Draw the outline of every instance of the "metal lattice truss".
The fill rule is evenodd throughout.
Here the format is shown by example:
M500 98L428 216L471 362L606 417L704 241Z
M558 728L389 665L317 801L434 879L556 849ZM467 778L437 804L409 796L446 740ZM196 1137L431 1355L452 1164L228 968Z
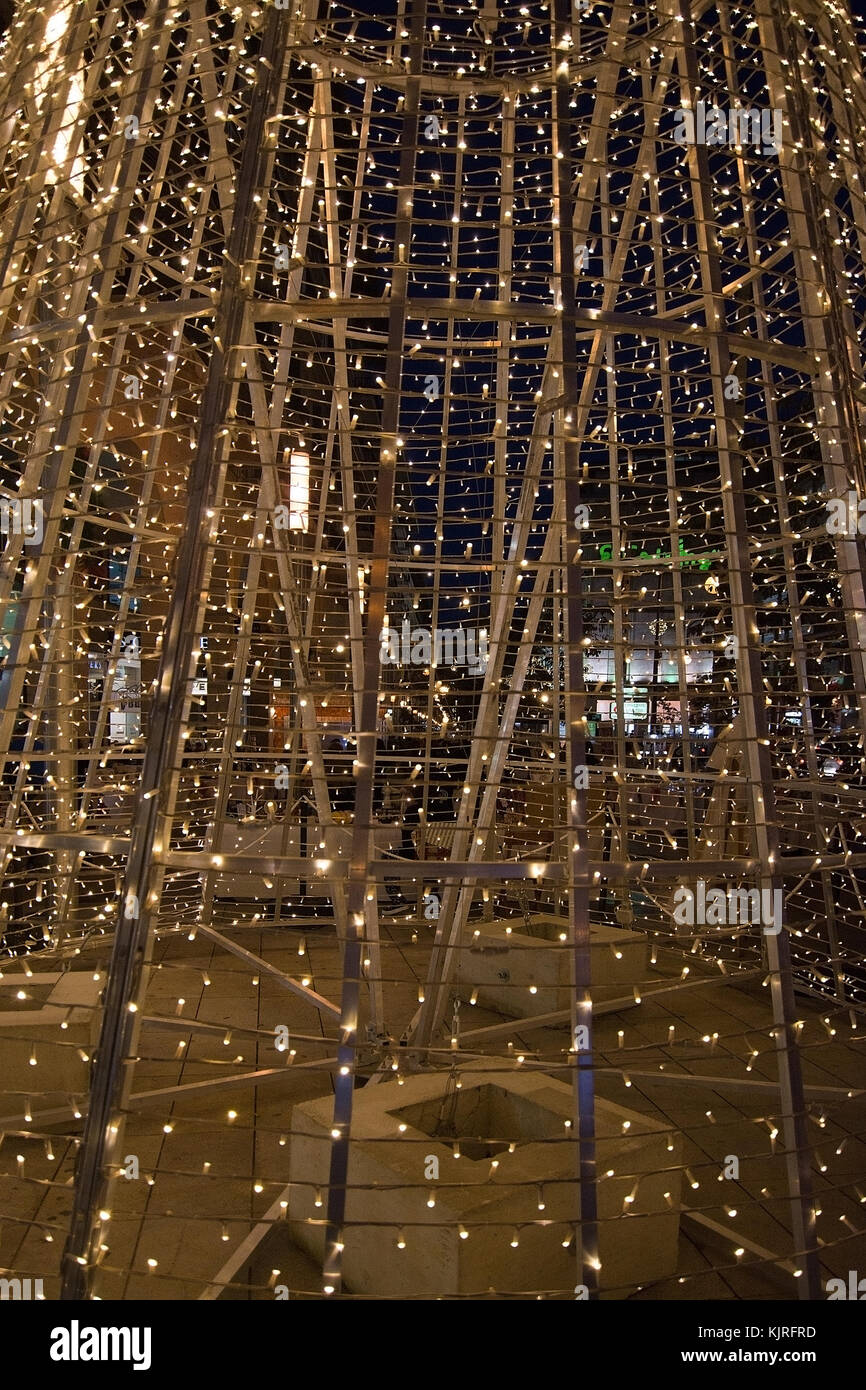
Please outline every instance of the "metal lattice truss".
M573 960L570 997L529 1061L572 1078L581 1194L573 1217L579 1277L592 1292L598 1280L594 1081L611 1058L594 1049L591 944L596 928L641 930L678 990L702 980L764 978L780 1190L788 1194L780 1263L815 1297L818 1273L808 1096L803 1089L804 1009L856 1034L864 1001L862 728L866 701L866 595L857 503L866 493L862 437L866 98L851 18L841 5L627 2L457 5L404 0L382 18L331 4L26 3L8 34L0 107L4 152L0 232L0 479L3 504L2 830L4 947L36 971L85 959L106 971L64 1266L67 1297L91 1291L110 1239L106 1211L136 1102L133 1064L171 1020L153 1013L154 950L238 960L297 1001L300 1034L322 1033L296 1063L335 1087L323 1287L339 1293L357 1077L453 1069L483 1057L514 1066L513 1024L464 1028L484 922L562 919L547 951ZM674 904L706 887L782 892L785 924L678 921ZM340 966L326 983L272 963L271 952L316 933L338 939ZM423 957L416 1000L398 990L407 946ZM26 1123L76 1131L47 1095ZM285 1064L280 1058L245 1075L254 1088ZM27 1130L18 1096L0 1129ZM205 1031L231 1022L230 1016L175 1024ZM728 1047L741 1076L746 1031ZM185 1086L160 1091L167 1114Z

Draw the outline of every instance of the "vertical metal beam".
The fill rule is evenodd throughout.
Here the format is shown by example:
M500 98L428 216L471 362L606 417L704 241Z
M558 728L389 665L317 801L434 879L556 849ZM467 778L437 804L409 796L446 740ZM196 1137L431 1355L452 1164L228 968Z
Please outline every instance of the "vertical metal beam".
M575 432L574 409L566 407L562 440L566 551L564 615L567 659L565 701L569 770L573 783L569 791L568 875L570 886L570 942L573 950L572 1045L579 1208L575 1239L579 1279L591 1296L597 1292L600 1268L598 1234L590 947L587 795L583 777L573 775L586 767L586 707L583 641L584 635L582 533L574 521L581 498L579 478L579 439ZM553 194L558 227L554 239L555 257L554 268L559 288L561 314L556 334L561 350L561 374L566 400L576 404L580 390L577 360L574 178L572 121L570 115L572 79L566 39L572 29L569 0L552 0Z
M283 13L271 8L265 26L240 169L210 367L202 403L200 435L190 473L188 508L177 557L176 580L169 613L146 752L105 995L102 1031L94 1059L89 1110L77 1162L70 1231L63 1257L62 1297L68 1301L88 1298L103 1233L103 1211L128 1085L131 1059L135 1056L139 1028L137 1002L146 979L155 898L152 889L155 861L169 845L171 807L166 805L167 784L179 755L202 606L207 560L215 538L213 513L220 493L228 442L221 433L232 388L232 353L241 342L249 286L243 273L256 237L259 216L254 199L261 185L267 125L280 100L288 27Z
M426 0L408 0L406 23L408 30L408 76L406 82L394 234L394 248L403 247L403 258L394 262L391 286L382 413L382 448L377 482L375 525L363 652L361 717L357 730L356 798L347 894L347 933L344 947L339 1050L335 1088L322 1288L328 1296L342 1292L342 1261L361 978L372 827L380 677L380 638L386 609L392 516L397 465L399 416L411 244L414 178L421 82L420 78L426 17Z
M758 634L749 550L749 531L742 485L742 465L738 441L723 390L724 379L731 372L731 356L725 327L726 315L705 145L689 146L689 168L706 322L711 332L708 342L725 525L733 636L736 640L739 709L743 720L748 794L762 887L781 888L780 848L764 704L762 696L760 655L755 640ZM795 1251L805 1266L797 1287L800 1298L816 1298L820 1294L814 1211L811 1199L810 1150L801 1073L788 932L785 926L775 934L764 934L770 975L782 1114L782 1126ZM689 104L695 106L700 82L690 0L683 0L678 20L678 67Z

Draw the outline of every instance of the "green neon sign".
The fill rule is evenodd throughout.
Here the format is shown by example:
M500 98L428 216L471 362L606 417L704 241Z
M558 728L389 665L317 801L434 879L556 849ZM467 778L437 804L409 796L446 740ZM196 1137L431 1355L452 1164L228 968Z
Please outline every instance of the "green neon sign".
M626 548L631 552L638 554L639 558L649 559L660 558L670 558L670 551L659 548L654 552L649 552L643 548L639 549L637 543L632 543ZM704 571L709 569L717 553L714 552L709 556L684 559L682 568L697 567ZM599 559L604 560L613 560L613 548L611 544L601 544L599 548ZM685 547L684 542L680 540L678 546L678 557L684 557L692 555Z

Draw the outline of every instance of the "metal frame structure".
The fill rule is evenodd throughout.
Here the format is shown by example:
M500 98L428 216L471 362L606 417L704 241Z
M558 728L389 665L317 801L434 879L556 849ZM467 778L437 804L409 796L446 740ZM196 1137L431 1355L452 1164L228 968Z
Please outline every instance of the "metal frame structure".
M100 0L37 7L25 0L8 35L0 123L9 138L0 202L0 492L39 508L39 537L10 522L1 568L4 939L10 957L96 960L107 973L62 1268L64 1298L90 1297L107 1253L127 1116L195 1089L290 1083L278 1067L137 1093L132 1081L150 1029L215 1029L209 1019L169 1021L150 1006L154 945L207 942L279 986L333 1030L297 1062L334 1089L322 1293L342 1297L356 1089L489 1058L513 1063L513 1039L542 1028L531 1066L573 1080L577 1206L572 1223L577 1282L592 1298L606 1291L600 1258L594 1097L617 1066L595 1043L594 1020L642 1001L598 1001L590 970L595 926L640 928L671 975L696 963L699 978L645 982L670 998L709 982L767 980L778 1157L786 1196L785 1250L761 1258L793 1273L795 1297L821 1296L805 1014L863 1034L862 737L866 715L866 591L862 537L828 525L831 502L866 496L863 438L866 213L860 143L866 100L853 22L840 6L758 0L754 20L725 1L474 6L399 0L384 18L341 3L110 6ZM559 915L572 978L569 1010L466 1029L474 931L495 916L529 917ZM673 891L702 881L784 895L782 931L747 922L672 926ZM678 141L677 113L700 106L776 114L782 140ZM490 647L483 669L406 653L389 666L383 643L406 622L410 635L464 632ZM296 978L268 960L269 943L316 934L339 944L339 980ZM117 713L136 704L117 676L130 633L141 651L141 709L121 744ZM745 1026L715 1083L754 1085ZM396 990L404 949L424 939L416 1008ZM833 1185L834 1201L855 1202L847 1168ZM46 1099L33 1122L47 1130L59 1113Z

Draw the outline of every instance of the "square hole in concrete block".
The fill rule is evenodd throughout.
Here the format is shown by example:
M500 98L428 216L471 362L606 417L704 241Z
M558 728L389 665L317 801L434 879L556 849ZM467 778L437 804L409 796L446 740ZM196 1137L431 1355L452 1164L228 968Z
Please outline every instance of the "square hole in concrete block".
M546 940L553 943L563 944L567 941L568 923L562 919L532 918L519 927L519 931L522 935Z
M547 1108L527 1098L492 1084L451 1090L446 1095L390 1112L396 1118L438 1142L459 1145L461 1155L471 1161L489 1160L513 1145L518 1146L544 1139L568 1139L562 1120Z

